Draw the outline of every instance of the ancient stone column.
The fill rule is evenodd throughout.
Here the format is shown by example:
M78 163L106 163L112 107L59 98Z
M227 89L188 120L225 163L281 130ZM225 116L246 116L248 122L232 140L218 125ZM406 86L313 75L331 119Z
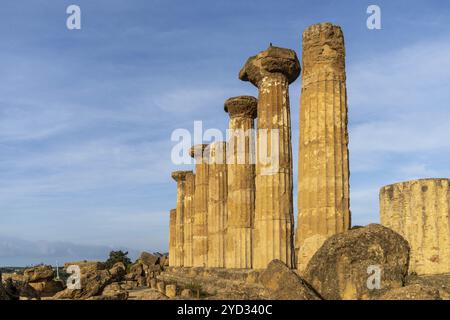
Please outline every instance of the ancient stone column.
M189 154L194 158L196 162L194 206L193 235L193 267L207 267L207 262L208 247L207 236L208 210L208 184L209 166L207 162L207 155L204 151L207 146L206 144L192 146Z
M209 145L205 152L208 152L208 162L209 166L208 183L208 224L207 228L208 232L208 251L207 266L225 268L225 240L227 221L227 175L226 152L226 142L214 142Z
M176 266L176 209L172 209L170 210L169 231L169 266Z
M252 256L253 234L255 207L255 178L254 131L254 120L257 115L257 99L250 96L241 96L228 99L225 103L225 111L229 113L230 118L229 125L229 135L227 159L228 169L228 198L227 205L228 213L226 246L226 268L252 268Z
M411 249L409 271L419 274L433 274L450 273L450 179L422 179L389 185L382 188L380 192L380 208L381 224L395 231L401 235L409 242Z
M255 188L256 192L253 248L253 267L257 269L266 268L269 262L275 259L279 259L290 267L293 267L293 193L291 127L288 85L299 77L300 67L295 51L271 46L266 50L248 59L244 67L240 71L239 78L244 81L249 81L259 88L258 105L256 167Z
M176 171L172 173L172 177L177 183L177 192L176 225L176 240L175 263L176 266L184 266L184 224L185 214L184 210L185 190L185 180L187 174L192 174L192 171Z
M185 184L184 212L184 267L193 267L193 230L194 208L195 180L195 176L192 172L186 173Z
M346 231L350 228L349 191L349 168L347 118L347 106L344 39L341 27L328 23L312 25L303 32L302 84L300 110L300 130L298 176L298 214L296 238L297 264L297 269L302 272L311 258L329 236Z

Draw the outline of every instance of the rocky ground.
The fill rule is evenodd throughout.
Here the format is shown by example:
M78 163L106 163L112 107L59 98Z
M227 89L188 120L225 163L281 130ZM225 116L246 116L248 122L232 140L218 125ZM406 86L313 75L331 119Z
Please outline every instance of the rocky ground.
M39 266L25 270L23 275L4 274L0 287L0 300L32 299L134 300L189 299L234 299L333 300L349 299L396 300L450 300L450 274L420 276L408 273L409 257L409 245L401 236L391 230L380 225L370 225L363 228L358 228L329 238L313 257L302 274L290 269L279 260L273 260L265 270L240 270L172 267L168 267L168 257L154 255L144 252L137 261L127 268L123 263L117 263L111 268L107 269L104 263L87 261L66 263L65 266L76 265L80 267L82 289L68 289L63 282L55 279L54 270L49 266ZM368 286L368 267L376 265L382 272L380 287L375 289Z

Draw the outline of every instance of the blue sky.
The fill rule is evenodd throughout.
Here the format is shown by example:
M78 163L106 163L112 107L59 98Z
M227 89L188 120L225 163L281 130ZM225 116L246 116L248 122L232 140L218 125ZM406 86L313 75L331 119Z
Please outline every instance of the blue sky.
M40 263L88 258L104 259L110 248L129 248L134 256L140 250L167 251L169 209L174 208L176 187L169 172L181 168L171 164L172 130L179 128L193 129L194 120L202 120L204 128L227 128L228 116L223 111L223 102L228 97L244 94L257 95L256 87L238 80L237 74L246 59L267 47L269 43L293 49L301 56L301 33L310 24L327 21L341 25L344 31L347 51L351 178L351 205L354 224L360 225L378 221L378 191L381 186L398 181L427 177L450 177L450 24L450 4L444 1L285 1L75 0L68 1L36 0L4 0L0 6L0 37L2 41L0 53L0 265ZM290 88L295 163L297 154L300 78ZM66 28L66 7L71 4L80 5L82 12L82 30L70 31ZM382 30L368 30L366 8L371 4L380 5L382 12Z

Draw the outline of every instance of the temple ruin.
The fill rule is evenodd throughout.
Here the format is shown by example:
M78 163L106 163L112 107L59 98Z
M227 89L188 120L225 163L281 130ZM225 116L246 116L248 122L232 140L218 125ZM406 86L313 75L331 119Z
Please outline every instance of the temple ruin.
M411 248L410 271L419 274L429 274L450 273L450 179L422 179L394 184L383 187L380 192L380 211L381 223L402 235L409 243Z
M344 36L340 27L328 22L309 26L303 33L302 67L294 50L272 46L248 59L239 73L239 79L253 84L258 90L258 98L250 96L237 96L225 100L224 108L229 116L228 140L192 146L189 153L195 160L195 174L191 171L175 171L171 175L177 183L177 206L170 213L169 255L171 267L196 267L242 269L258 272L276 259L310 277L317 275L312 270L322 265L316 261L329 238L344 237L350 233L351 221L349 189L348 111L346 81ZM411 247L410 260L410 272L421 274L450 273L450 179L425 179L395 184L382 188L380 193L381 223L392 230L374 227L380 235L389 233L392 239L396 237L393 230L406 239ZM300 108L298 182L298 218L294 243L293 174L289 86L302 73ZM404 244L401 257L407 260L409 247Z

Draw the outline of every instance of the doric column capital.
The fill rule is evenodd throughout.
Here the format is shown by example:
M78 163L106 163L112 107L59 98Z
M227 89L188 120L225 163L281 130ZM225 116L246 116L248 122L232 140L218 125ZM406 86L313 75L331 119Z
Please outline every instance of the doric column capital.
M306 28L302 37L303 41L302 62L303 72L302 76L303 80L303 85L316 81L331 80L336 80L345 81L345 46L343 33L341 27L328 23L319 23Z
M177 182L184 181L186 177L186 175L191 174L194 172L192 171L175 171L171 173L172 178Z
M281 74L285 76L290 84L294 82L300 74L301 67L295 51L288 49L270 46L269 48L256 55L249 58L242 69L240 70L239 79L245 81L249 81L253 84L258 87L261 80L266 77L270 76L273 74Z
M256 97L250 96L238 96L229 98L225 101L224 108L225 112L229 113L230 118L234 118L239 117L255 119L257 116L257 105L258 101Z

